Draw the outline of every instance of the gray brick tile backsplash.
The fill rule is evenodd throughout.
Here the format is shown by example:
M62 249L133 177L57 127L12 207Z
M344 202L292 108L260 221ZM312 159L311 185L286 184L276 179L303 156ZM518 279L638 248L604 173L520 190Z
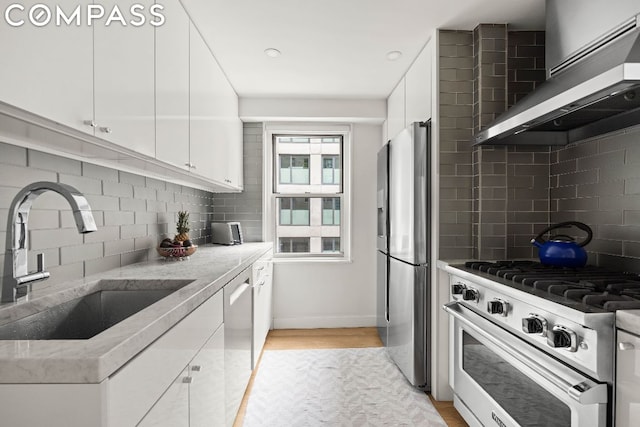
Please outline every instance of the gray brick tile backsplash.
M59 182L64 183L70 185L74 187L81 192L86 195L102 195L102 181L96 179L73 175L69 175L61 173L59 175Z
M133 197L133 187L131 184L106 181L103 181L103 195L108 196L125 197L129 198Z
M119 178L119 173L117 170L108 168L101 166L95 165L88 163L82 163L82 176L98 179L105 181L117 182Z
M18 166L27 166L27 150L24 148L11 145L7 144L0 144L0 164L10 164Z
M178 210L186 209L194 213L193 235L197 239L196 244L208 243L210 236L210 223L213 217L213 193L182 186L133 174L0 143L0 178L2 182L0 188L0 239L5 239L6 217L9 205L20 188L32 182L41 181L62 182L73 186L86 195L99 229L95 232L83 235L77 233L75 222L67 202L60 196L51 192L44 193L36 199L31 212L29 238L30 245L29 266L34 269L36 252L44 252L46 265L53 277L39 286L46 287L95 273L156 257L155 248L161 238L175 235L175 215ZM174 203L184 195L189 196L179 203ZM257 133L261 135L261 124ZM0 252L5 253L4 244Z
M89 244L84 244L76 246L60 247L60 258L61 264L69 264L82 261L100 258L104 256L104 248L103 243L93 243Z
M262 165L263 123L245 123L243 132L244 142L243 160L244 168L244 189L242 193L225 193L215 194L212 201L213 221L241 221L245 241L262 241L262 191L263 187L262 178Z
M31 168L47 170L58 172L64 171L65 173L73 175L80 175L82 165L80 161L65 158L50 154L32 150L28 150L28 164Z
M120 253L116 255L108 256L102 258L84 261L84 265L85 275L90 275L99 273L113 269L121 266L121 258Z
M134 186L138 186L143 187L145 186L145 177L140 175L133 174L128 172L118 171L118 175L119 177L118 182L125 184L130 184Z
M57 228L59 229L37 230L29 230L30 244L30 250L48 249L58 247L81 245L83 242L83 236L77 233L76 228Z
M48 181L57 182L57 173L50 171L41 170L25 167L5 164L0 167L0 185L8 187L13 187L18 190L31 183L39 181ZM10 198L9 203L14 198Z

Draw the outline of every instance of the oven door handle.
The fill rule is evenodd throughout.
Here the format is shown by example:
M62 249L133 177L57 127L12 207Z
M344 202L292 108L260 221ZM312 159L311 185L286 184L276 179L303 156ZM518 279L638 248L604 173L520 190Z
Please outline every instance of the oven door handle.
M461 305L456 301L444 304L443 308L446 312L463 323L476 334L491 342L494 346L527 365L527 367L556 386L558 388L565 391L571 398L582 404L595 404L607 402L607 385L595 383L591 381L586 381L575 384L571 383L547 369L521 351L486 332L486 331L474 324L473 321L463 314Z

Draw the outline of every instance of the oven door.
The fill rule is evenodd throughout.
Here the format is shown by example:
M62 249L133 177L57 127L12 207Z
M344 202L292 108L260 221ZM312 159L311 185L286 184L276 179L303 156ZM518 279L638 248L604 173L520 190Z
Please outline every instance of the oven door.
M457 302L452 302L443 307L453 317L453 368L455 405L471 426L499 426L503 427L528 426L561 427L605 427L607 420L608 387L606 383L598 383L582 375L465 307Z

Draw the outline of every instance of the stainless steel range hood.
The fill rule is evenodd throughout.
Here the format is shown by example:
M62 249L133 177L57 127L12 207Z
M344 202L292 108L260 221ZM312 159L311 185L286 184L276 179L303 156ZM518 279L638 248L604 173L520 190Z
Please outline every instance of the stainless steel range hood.
M640 124L640 15L636 15L566 59L557 67L551 70L551 76L534 91L512 107L489 126L475 136L475 144L520 144L561 145L635 125Z

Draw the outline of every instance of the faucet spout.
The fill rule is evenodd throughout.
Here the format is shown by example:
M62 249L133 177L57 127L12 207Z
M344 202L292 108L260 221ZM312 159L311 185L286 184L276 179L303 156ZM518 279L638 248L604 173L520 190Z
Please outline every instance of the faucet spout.
M43 280L49 277L49 273L44 270L44 262L39 262L38 272L29 274L27 266L28 234L28 218L31 207L35 199L41 194L47 191L53 191L63 196L71 206L75 222L79 233L88 233L97 230L90 206L83 194L70 185L59 183L41 181L30 184L20 190L13 200L9 210L7 232L7 255L5 259L5 274L2 280L2 295L1 302L11 302L16 301L17 291L25 285L36 280ZM13 279L7 276L9 268L9 253L12 254Z

